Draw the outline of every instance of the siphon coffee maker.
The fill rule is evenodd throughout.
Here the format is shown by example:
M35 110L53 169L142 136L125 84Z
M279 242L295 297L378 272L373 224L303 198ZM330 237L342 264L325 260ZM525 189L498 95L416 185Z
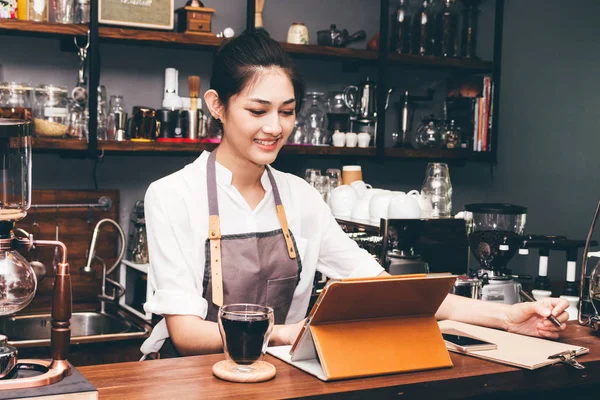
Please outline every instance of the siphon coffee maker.
M0 335L0 391L46 386L60 381L71 372L67 359L70 342L70 323L72 304L72 295L70 274L66 246L62 242L55 240L34 240L33 236L21 229L15 229L15 223L25 217L31 204L31 184L32 168L31 143L32 123L26 120L0 119L0 155L2 159L0 181L0 316L11 315L24 309L34 298L37 287L37 279L33 269L28 262L16 249L31 250L33 246L40 247L45 246L58 247L63 253L55 268L55 275L51 317L51 360L18 360L18 350L7 344L7 338L4 334Z
M472 253L480 264L480 269L471 272L471 277L482 281L481 299L483 300L508 304L514 304L521 301L520 296L521 284L514 279L511 271L508 267L508 263L517 252L521 243L526 221L527 208L517 205L497 203L466 204L465 210L470 213L468 219L468 235L469 245Z

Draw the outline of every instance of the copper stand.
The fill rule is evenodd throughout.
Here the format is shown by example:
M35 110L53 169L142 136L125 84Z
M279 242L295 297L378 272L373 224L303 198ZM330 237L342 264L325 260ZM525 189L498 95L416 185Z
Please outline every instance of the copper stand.
M48 371L38 376L18 379L0 380L0 391L46 386L60 381L66 376L70 375L70 369L67 359L70 342L70 322L72 310L72 289L66 246L61 241L39 240L34 241L30 235L29 238L22 238L14 239L18 246L25 246L30 249L33 245L42 246L59 246L62 250L62 262L57 264L54 286L52 307L51 350L52 360L48 361L40 360L21 360L18 364L27 364L41 366Z

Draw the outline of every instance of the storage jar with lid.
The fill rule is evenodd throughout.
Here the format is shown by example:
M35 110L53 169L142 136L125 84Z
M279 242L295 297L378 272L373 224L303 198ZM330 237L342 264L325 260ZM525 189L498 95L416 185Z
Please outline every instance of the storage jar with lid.
M35 92L35 100L33 113L34 117L34 131L37 136L56 137L62 137L67 133L68 127L68 96L66 87L47 84L41 84L36 87Z
M32 106L32 86L26 83L10 82L0 82L0 118L6 118L24 120L31 120L32 118L31 112Z

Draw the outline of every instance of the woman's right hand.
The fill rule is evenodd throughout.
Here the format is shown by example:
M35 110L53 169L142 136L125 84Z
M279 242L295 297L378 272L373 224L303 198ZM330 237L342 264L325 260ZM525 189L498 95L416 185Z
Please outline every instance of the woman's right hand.
M305 323L305 318L297 323L293 324L281 325L275 325L270 340L270 345L276 346L291 345L294 343L297 337Z

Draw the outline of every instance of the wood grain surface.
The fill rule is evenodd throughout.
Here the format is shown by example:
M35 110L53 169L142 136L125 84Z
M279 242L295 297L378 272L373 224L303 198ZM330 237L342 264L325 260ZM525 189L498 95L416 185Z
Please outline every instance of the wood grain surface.
M452 354L453 368L326 383L279 360L269 356L264 359L278 368L276 378L266 382L249 384L225 382L212 375L212 366L224 358L223 354L83 367L78 370L99 389L100 399L199 398L217 398L221 399L327 397L342 398L389 398L396 397L422 399L445 398L458 399L473 396L509 395L511 400L518 397L518 393L546 391L574 390L583 391L600 384L600 340L597 334L586 328L569 322L569 328L562 340L568 343L590 347L590 354L580 357L579 361L587 367L580 371L561 364L532 371L515 368L466 356Z

